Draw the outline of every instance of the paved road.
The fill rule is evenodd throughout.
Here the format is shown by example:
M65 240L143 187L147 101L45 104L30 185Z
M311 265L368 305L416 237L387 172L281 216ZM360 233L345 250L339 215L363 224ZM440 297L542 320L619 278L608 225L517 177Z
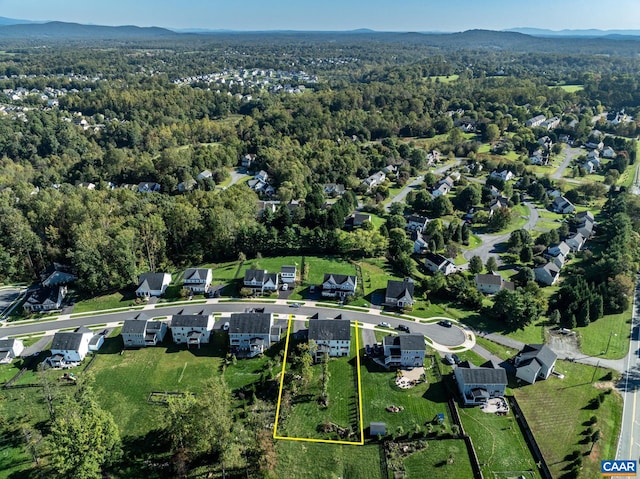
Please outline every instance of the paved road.
M566 169L575 158L581 155L586 153L585 150L578 148L565 147L563 151L565 157L561 164L551 176L552 179L562 179Z
M15 303L16 300L25 289L23 288L6 287L0 289L0 319L2 319L5 315L9 314L12 307Z
M235 184L245 177L248 176L244 171L239 168L236 168L231 171L231 181L228 186L231 186Z
M475 255L479 256L485 264L489 256L496 255L502 251L497 246L498 244L507 242L510 236L510 232L506 234L495 235L487 234L480 234L477 236L481 239L482 244L476 248L464 251L463 256L468 260ZM529 213L528 219L523 228L530 231L534 229L539 219L539 214L537 208L528 202L522 203L529 208Z
M634 181L629 191L633 194L640 195L640 163L636 168L635 172Z
M304 305L299 308L292 308L284 304L243 302L239 303L227 302L218 303L213 299L210 304L171 306L144 311L147 316L160 317L176 314L182 311L186 314L197 313L204 310L205 314L216 312L224 313L241 312L246 308L264 308L269 312L278 313L282 316L292 314L299 316L308 317L318 313L320 317L334 317L339 314L346 319L375 325L382 321L388 322L394 328L401 324L409 326L412 333L421 333L441 345L448 347L454 347L462 344L466 338L465 332L460 328L456 326L449 328L443 327L436 324L424 324L399 318L380 315L380 311L355 311L311 305ZM12 336L45 332L53 332L60 329L108 323L108 324L120 322L131 318L141 312L138 310L96 315L79 318L45 321L23 325L7 326L0 329L0 336Z
M637 282L634 300L629 353L626 359L626 369L618 386L624 400L622 423L616 459L638 459L640 455L640 401L637 396L640 388L640 281Z

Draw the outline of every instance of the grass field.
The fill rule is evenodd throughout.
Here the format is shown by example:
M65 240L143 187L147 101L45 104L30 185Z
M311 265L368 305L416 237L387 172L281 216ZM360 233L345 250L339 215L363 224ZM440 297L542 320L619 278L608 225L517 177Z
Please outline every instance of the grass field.
M478 407L472 408L460 408L459 412L465 431L472 439L482 470L486 477L501 477L508 472L514 476L526 471L536 470L535 461L528 448L521 431L512 412L505 416L500 416L484 412ZM525 477L541 477L539 475Z
M322 389L323 366L315 363L312 367L313 373L309 383L292 396L291 407L285 416L283 412L285 408L281 406L277 435L283 437L330 439L339 439L354 442L360 441L360 427L358 410L356 356L355 338L351 343L351 356L330 359L328 363L329 374L328 389L329 404L326 408L321 407L318 402ZM328 421L344 428L350 428L355 433L351 438L343 439L320 431L319 426ZM296 343L290 343L289 348L290 352ZM356 329L352 328L352 337Z
M579 327L575 329L580 335L580 347L582 352L588 355L614 359L618 359L625 356L629 347L631 313L630 309L622 314L608 315L603 317L585 327Z
M388 280L396 280L403 279L395 275L394 275L385 258L373 258L362 261L360 264L362 271L363 278L361 278L363 282L365 294L365 302L371 303L373 294L383 294L386 289Z
M430 441L427 448L423 450L412 454L406 458L404 462L405 474L405 479L422 479L424 478L435 479L468 478L474 477L464 441L457 439L447 439L449 440ZM447 460L451 455L453 458L453 463L449 464Z
M347 479L387 479L386 471L381 470L381 456L382 452L379 445L356 446L348 445L320 444L282 440L277 442L278 462L275 477L283 478L312 479L342 478Z
M125 295L119 291L114 293L108 294L80 301L75 304L73 309L73 313L80 313L126 307L131 306L135 304L135 296L131 292Z
M515 395L531 428L554 477L561 477L568 462L566 457L576 449L583 454L583 470L580 477L598 477L600 473L600 460L616 457L616 440L620 425L622 413L622 400L619 394L614 391L607 395L602 406L598 409L588 409L589 401L604 390L594 387L592 380L595 376L596 381L607 372L601 368L594 372L593 367L558 360L555 370L565 375L563 380L551 375L549 379L515 389ZM585 437L583 433L590 417L595 415L598 423L592 427L601 431L601 438L589 455L590 443L581 443Z
M453 74L451 75L441 75L431 76L427 77L427 78L436 82L444 83L448 83L456 81L460 78L458 74Z
M584 90L584 85L559 85L554 88L559 88L565 91L571 93L573 93Z

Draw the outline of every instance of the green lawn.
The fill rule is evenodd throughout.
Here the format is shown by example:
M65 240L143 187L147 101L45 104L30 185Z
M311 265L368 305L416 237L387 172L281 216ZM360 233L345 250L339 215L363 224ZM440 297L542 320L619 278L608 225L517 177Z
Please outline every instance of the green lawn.
M386 471L381 471L381 454L383 454L379 445L356 446L352 445L319 444L315 443L281 440L276 443L278 458L275 477L282 478L309 479L346 478L353 479L387 479Z
M442 83L448 83L457 81L459 79L459 75L457 74L453 74L449 75L438 75L426 77L434 81L436 81Z
M465 431L472 439L483 472L486 477L504 477L508 471L513 477L526 471L536 470L535 461L528 448L521 431L512 412L505 416L498 416L494 414L484 412L478 407L472 408L459 408L460 415ZM539 474L532 476L525 476L540 478Z
M360 278L363 282L365 294L365 302L371 302L373 293L375 293L384 295L387 285L387 280L399 280L403 279L394 274L385 258L370 258L362 261L360 264L362 271L363 278Z
M473 478L473 474L469 457L467 453L466 446L462 440L458 439L446 439L448 440L429 441L426 449L412 454L404 460L405 475L404 479L422 479L427 478L432 479ZM449 457L453 457L453 463L449 464L448 461Z
M588 355L616 359L624 357L628 351L630 334L631 308L624 313L605 316L591 323L585 327L579 327L574 329L580 334L580 343L581 351Z
M559 85L554 88L559 88L565 91L571 93L573 93L584 90L584 85Z
M514 393L533 432L554 477L561 477L568 463L567 456L577 449L583 454L583 470L580 477L598 477L600 470L600 460L616 457L617 436L620 429L622 412L622 399L615 390L605 396L603 405L598 409L591 409L587 406L591 400L605 390L594 387L592 381L594 377L596 381L604 376L606 371L602 369L595 371L593 367L558 360L555 370L565 375L564 380L554 377L515 389ZM601 438L589 456L590 444L582 444L587 422L595 414L598 423L592 428L601 430Z
M312 365L313 375L308 384L292 396L292 405L290 411L285 414L285 409L281 407L277 435L284 437L310 438L323 439L341 439L333 434L328 434L319 430L319 426L328 421L345 428L351 428L355 435L348 439L342 439L347 441L356 442L360 440L360 425L358 419L357 377L355 356L356 355L355 340L351 343L351 355L347 357L330 359L328 365L330 373L328 387L329 405L325 408L321 407L318 401L322 388L322 364L316 364ZM356 329L352 328L353 335Z
M115 293L107 294L80 301L76 303L73 309L73 313L80 313L118 308L128 307L135 304L135 296L131 293L127 293L125 297L120 291Z

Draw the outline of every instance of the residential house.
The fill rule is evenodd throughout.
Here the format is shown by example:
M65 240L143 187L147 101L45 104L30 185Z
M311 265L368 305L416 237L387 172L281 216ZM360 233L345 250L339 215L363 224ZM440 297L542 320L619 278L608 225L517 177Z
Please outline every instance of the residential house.
M251 288L254 292L263 294L266 291L277 291L279 286L278 273L269 273L265 270L248 269L245 274L243 283L245 287Z
M213 314L198 314L181 314L173 315L171 319L170 326L173 341L177 344L186 343L188 347L195 346L199 348L201 344L209 343L211 332L213 329L214 323Z
M246 169L250 168L254 162L256 158L255 155L249 154L245 154L241 159L241 166Z
M506 182L511 180L516 176L509 170L505 170L497 171L499 170L495 170L491 172L490 177L494 178L498 178L501 179Z
M351 330L350 321L341 319L310 319L308 337L309 341L314 340L317 346L314 359L317 361L323 358L348 356L350 353Z
M363 179L363 184L364 184L370 189L375 187L381 184L386 180L386 176L384 172L382 171L378 171L378 172L370 176L364 180Z
M544 344L531 344L525 346L521 352L515 357L514 364L516 368L516 377L531 384L535 383L536 379L546 379L552 374L557 358L557 354Z
M605 147L603 142L593 138L589 138L589 140L584 144L585 148L592 150L601 150Z
M538 115L525 121L525 126L533 128L533 127L537 127L541 125L546 119L547 118L543 115Z
M512 291L516 288L514 283L506 280L500 275L495 273L489 274L476 274L475 278L475 282L477 290L485 294L495 294L503 289L507 289Z
M613 148L609 146L605 147L602 153L602 157L604 158L611 159L615 158L616 154Z
M322 287L322 297L338 297L343 298L346 296L355 295L357 284L357 277L355 276L338 274L325 273L324 275Z
M422 232L426 227L429 221L428 217L417 215L410 215L406 220L406 229L410 231L417 231Z
M382 170L386 175L396 173L398 169L397 166L393 165L386 165Z
M178 184L177 188L179 192L184 192L193 190L197 185L197 181L191 178L191 179L186 180Z
M553 143L550 137L548 136L543 136L538 139L538 144L542 147L547 149L548 150L552 147Z
M55 367L60 367L81 362L87 355L89 351L89 344L94 335L93 332L85 327L81 327L72 332L58 332L54 335L51 347L51 356L49 359L50 364Z
M436 185L437 186L439 186L445 184L448 186L449 190L453 189L455 183L452 177L450 176L446 176L438 181Z
M323 185L323 189L325 194L330 197L341 196L345 193L345 188L343 184L328 183Z
M419 254L424 254L428 249L428 245L427 238L423 237L422 233L419 231L411 231L411 240L414 244L413 249L414 253Z
M592 236L595 225L595 220L593 215L589 210L584 212L577 213L574 219L573 226L576 232L581 234L585 239L589 239Z
M137 191L140 193L156 192L160 192L161 191L161 187L158 183L152 182L141 182L138 184Z
M556 283L558 279L560 271L560 267L553 263L548 263L543 266L538 267L534 269L535 280L540 283L544 285L550 286Z
M0 364L8 364L14 359L20 356L24 349L24 345L22 340L16 339L0 339Z
M423 335L415 334L400 334L398 335L388 335L383 338L383 347L385 359L385 365L389 367L422 367L424 363L425 347L425 340Z
M165 322L152 320L141 313L131 319L125 320L121 331L124 347L139 347L154 346L163 341L168 328Z
M294 265L285 265L281 267L280 278L282 282L290 284L294 283L296 279L297 267Z
M32 312L40 312L57 310L61 308L63 301L67 294L67 286L57 285L59 286L43 287L39 287L28 294L23 306L26 311Z
M210 288L212 281L212 268L189 268L185 270L183 281L183 287L188 289L193 293L206 293Z
M40 275L41 281L41 286L48 287L60 285L66 285L73 282L77 279L70 266L60 264L54 262Z
M445 275L448 275L452 273L456 270L454 263L450 260L439 254L431 252L427 252L425 259L425 266L430 272L434 273L439 271Z
M583 246L586 241L585 237L580 233L575 233L566 238L565 242L570 248L572 252L576 252L581 251Z
M437 150L431 150L431 151L427 153L427 162L430 167L440 161L440 152Z
M354 227L359 226L360 226L366 221L371 222L372 218L370 214L366 213L355 212L351 217L351 222Z
M136 296L144 298L155 297L160 297L165 293L166 289L173 279L170 273L157 273L148 272L139 276L138 287L136 290Z
M464 404L467 405L480 405L486 403L489 399L504 396L508 381L505 369L490 362L486 363L481 366L475 366L471 361L464 361L457 366L454 371L454 376Z
M196 176L196 180L203 180L212 178L213 174L210 170L206 169L205 169Z
M552 210L557 213L562 214L569 214L575 212L575 206L567 199L563 195L555 198L551 205Z
M385 296L385 304L388 306L402 308L414 305L414 281L410 278L406 278L402 281L392 280L388 280Z
M581 165L585 170L587 174L591 174L596 173L599 169L600 165L600 161L597 159L593 159L591 160L585 160Z
M542 122L540 126L547 129L547 130L551 130L556 128L559 126L560 122L560 118L555 116Z
M446 195L450 192L451 188L447 183L443 183L441 184L440 184L435 188L431 191L431 194L434 199L440 196Z
M562 264L571 250L571 247L564 241L557 244L549 246L544 256L550 259L560 257L562 258Z
M587 159L590 160L599 160L600 156L599 150L591 150L587 155Z
M262 170L259 171L259 172L254 175L254 179L261 181L266 183L268 181L269 177L268 173L266 171Z
M536 150L529 159L532 165L544 166L548 165L549 161L549 157L540 150Z
M231 314L228 331L230 344L230 349L232 353L236 354L240 353L249 357L253 357L263 353L267 349L269 348L272 340L279 341L279 333L274 329L272 313L263 313L252 312L248 313L237 313Z

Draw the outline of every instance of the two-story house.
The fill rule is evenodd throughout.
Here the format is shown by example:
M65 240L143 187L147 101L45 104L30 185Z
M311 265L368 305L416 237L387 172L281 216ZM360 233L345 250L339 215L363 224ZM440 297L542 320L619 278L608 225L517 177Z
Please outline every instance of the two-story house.
M167 331L167 326L165 322L152 320L141 313L134 318L125 320L121 331L124 347L139 347L154 346L163 341Z
M183 286L188 289L193 293L206 293L210 288L212 281L212 269L208 268L189 268L185 270L183 282Z
M402 281L394 280L388 280L385 295L385 305L401 308L412 306L414 303L414 281L410 278L406 278Z
M425 347L425 340L423 335L415 334L400 334L398 335L388 335L383 338L383 347L385 359L385 365L389 367L420 367L424 365Z
M507 289L513 291L515 288L515 284L502 278L499 274L492 273L490 274L476 274L475 278L475 282L477 290L485 294L495 294L503 289Z
M158 297L163 295L172 280L171 274L167 273L159 273L148 272L139 276L138 287L136 290L136 296L141 298Z
M188 347L195 346L199 348L201 344L209 343L214 324L213 314L201 314L181 314L173 315L171 319L170 328L173 341L177 344L181 344L186 343Z
M480 368L469 361L464 361L455 368L454 373L457 385L465 405L478 405L486 403L488 399L504 396L506 387L508 383L507 376L505 369L490 362L483 364Z
M453 262L440 254L436 253L428 252L425 257L425 266L430 272L434 273L438 271L445 275L448 275L455 272L456 268Z
M417 231L422 232L426 227L429 221L428 217L417 215L410 215L406 220L406 229L410 231Z
M14 359L20 356L24 349L24 345L21 339L0 339L0 364L8 364Z
M51 347L51 357L48 359L50 364L55 367L61 367L67 365L81 362L87 355L89 351L89 344L94 336L94 333L86 327L81 327L72 332L58 332L54 335Z
M355 295L357 284L357 276L334 274L329 274L325 273L324 275L322 287L322 296L327 297L343 297L351 295Z
M248 269L245 274L243 283L245 287L252 289L256 293L262 294L266 291L275 291L278 289L279 281L277 273L270 273L266 270Z
M280 278L282 282L290 284L294 283L296 279L297 267L294 265L285 265L281 267Z
M544 344L527 344L523 349L515 358L514 363L516 370L516 377L525 381L531 384L535 383L536 379L547 379L553 371L557 358L557 354Z
M348 356L350 352L351 329L350 325L350 321L339 319L309 319L309 328L308 339L315 341L317 346L314 359L317 361L323 358Z
M251 312L249 313L239 313L231 314L228 331L230 346L230 351L235 354L242 355L249 357L254 357L262 353L270 347L272 339L279 340L279 333L274 331L273 318L273 313L265 313Z

